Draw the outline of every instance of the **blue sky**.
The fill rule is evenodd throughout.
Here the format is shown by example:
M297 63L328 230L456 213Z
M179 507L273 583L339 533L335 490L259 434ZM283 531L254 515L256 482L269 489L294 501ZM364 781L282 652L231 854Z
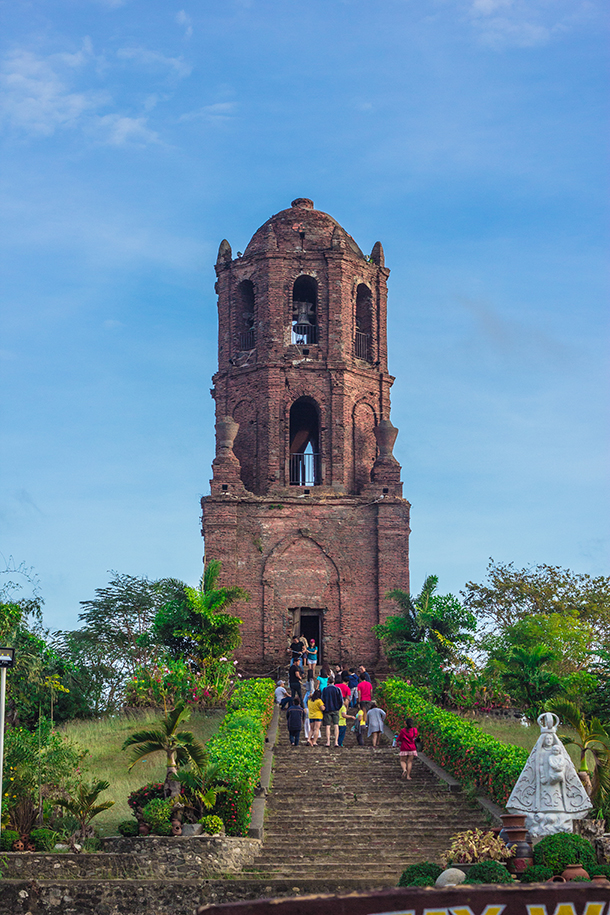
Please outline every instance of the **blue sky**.
M412 512L412 588L436 572L443 593L483 577L488 557L521 565L546 562L597 574L608 574L607 73L607 15L601 0L460 0L225 0L221 3L147 0L2 0L0 54L2 361L0 552L37 569L49 626L76 626L79 603L108 581L108 569L151 577L176 576L195 584L202 569L198 498L207 492L213 449L213 405L208 393L217 355L213 262L223 236L241 251L259 225L298 196L307 196L341 223L366 252L380 238L390 270L390 368L395 376L392 418L400 431L396 447Z

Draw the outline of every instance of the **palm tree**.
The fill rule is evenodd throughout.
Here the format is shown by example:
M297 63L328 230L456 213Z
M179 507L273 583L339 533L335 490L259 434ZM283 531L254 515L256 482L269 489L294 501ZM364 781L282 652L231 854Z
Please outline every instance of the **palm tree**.
M210 810L215 806L218 794L227 790L227 789L216 784L220 771L220 764L212 763L201 769L195 763L187 770L179 774L178 778L185 791L187 799L187 806L191 806L195 810L198 817L203 816L205 810Z
M547 710L554 713L575 731L575 736L567 735L559 735L564 745L577 747L580 754L578 774L589 796L601 807L610 795L610 734L607 727L597 717L587 721L578 705L562 697L548 701L546 705Z
M167 760L167 771L164 786L165 797L178 797L180 793L180 783L177 772L178 766L193 762L201 769L205 766L207 758L205 747L195 738L192 732L177 729L181 724L189 720L191 713L191 708L180 702L175 709L162 719L158 730L142 730L133 734L125 740L122 749L131 748L129 771L140 760L153 753L165 752Z
M420 642L424 640L426 633L426 626L422 619L422 615L429 612L431 602L438 584L438 576L430 575L426 579L419 595L415 598L409 593L400 589L394 589L387 592L384 598L393 600L397 603L401 611L400 639L405 641L412 642Z
M507 688L514 696L516 700L523 703L526 715L535 720L542 710L546 699L553 696L562 688L560 678L545 667L557 657L552 650L543 645L537 645L531 648L520 646L513 646L508 655L499 661L500 675Z
M89 832L88 828L93 818L103 811L114 805L114 801L108 801L96 803L101 792L107 790L110 786L108 781L100 779L89 783L83 782L78 787L74 795L67 799L58 799L56 803L75 817L79 823L80 838L86 838Z

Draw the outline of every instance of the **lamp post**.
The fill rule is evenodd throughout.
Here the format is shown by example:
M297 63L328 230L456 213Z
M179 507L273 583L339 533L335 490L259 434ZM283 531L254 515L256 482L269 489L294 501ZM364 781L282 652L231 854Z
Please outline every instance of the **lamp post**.
M0 647L0 834L2 829L2 811L3 789L4 742L5 710L6 680L6 670L14 666L15 648L4 648Z

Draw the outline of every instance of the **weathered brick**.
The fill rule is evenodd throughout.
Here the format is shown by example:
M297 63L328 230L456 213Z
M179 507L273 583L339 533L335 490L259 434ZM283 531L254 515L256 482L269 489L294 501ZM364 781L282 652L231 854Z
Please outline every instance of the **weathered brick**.
M319 617L323 660L364 662L372 666L379 661L379 644L370 629L393 609L384 596L389 588L408 588L409 503L401 496L400 467L391 453L395 432L389 421L392 378L387 369L387 271L380 242L366 258L351 237L328 215L314 209L312 202L301 198L269 220L256 232L243 255L233 259L229 243L222 241L216 265L219 319L219 369L213 379L217 426L217 449L210 495L202 499L206 559L221 559L223 583L239 584L251 593L251 601L238 607L245 622L240 657L244 664L262 670L285 660L290 635L301 626L315 626Z

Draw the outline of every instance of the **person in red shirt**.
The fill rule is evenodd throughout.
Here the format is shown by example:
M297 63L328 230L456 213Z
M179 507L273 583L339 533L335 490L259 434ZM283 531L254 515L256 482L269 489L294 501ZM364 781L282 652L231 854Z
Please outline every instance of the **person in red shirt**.
M400 777L411 781L411 771L414 758L418 755L416 747L415 740L418 735L418 730L414 725L413 718L407 718L405 725L399 733L398 737L400 747L399 758L402 771Z
M349 673L347 674L344 673L342 676L341 682L337 682L336 686L337 685L341 692L344 699L351 698L351 690L348 683L349 679Z
M372 697L372 685L370 680L365 679L365 675L361 674L357 689L358 691L359 700L366 712L368 711Z

